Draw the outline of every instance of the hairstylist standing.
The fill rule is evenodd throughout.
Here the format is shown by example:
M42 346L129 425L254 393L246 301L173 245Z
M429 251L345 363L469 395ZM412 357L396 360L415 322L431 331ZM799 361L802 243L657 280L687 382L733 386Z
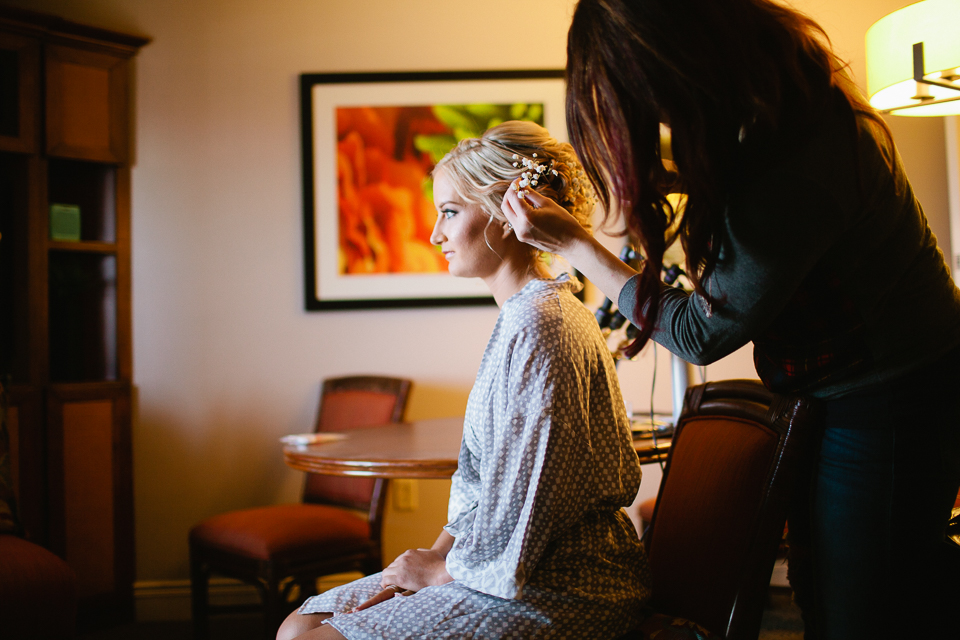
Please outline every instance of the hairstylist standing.
M809 482L790 514L791 579L804 614L807 638L949 637L946 616L955 610L960 563L943 534L960 478L960 296L897 156L889 130L852 84L819 26L807 17L769 0L580 0L568 36L567 113L572 142L606 210L620 213L648 257L639 274L620 262L547 197L507 190L502 209L521 240L565 257L608 295L640 330L633 354L651 338L691 363L710 364L752 341L758 375L772 391L812 395L825 401L826 424ZM662 286L660 279L665 235L677 216L694 293ZM659 123L670 125L678 181L664 168L659 147ZM672 187L688 195L683 212L674 211L664 197Z

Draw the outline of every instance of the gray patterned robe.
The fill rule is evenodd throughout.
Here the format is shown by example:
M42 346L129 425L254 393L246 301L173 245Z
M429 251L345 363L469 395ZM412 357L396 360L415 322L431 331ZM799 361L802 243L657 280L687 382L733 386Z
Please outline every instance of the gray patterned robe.
M468 402L458 469L453 478L446 529L456 540L445 562L454 582L424 589L412 596L395 598L359 613L335 616L329 622L348 638L613 638L642 618L649 595L649 569L634 527L621 507L631 504L640 484L640 469L632 444L614 365L592 314L572 295L581 285L564 275L554 280L533 280L503 305ZM308 600L300 613L344 611L379 590L379 573Z

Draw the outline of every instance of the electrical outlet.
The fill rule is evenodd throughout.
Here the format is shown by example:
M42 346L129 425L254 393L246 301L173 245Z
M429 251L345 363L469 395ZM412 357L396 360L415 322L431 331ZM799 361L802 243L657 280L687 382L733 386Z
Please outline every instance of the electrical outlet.
M391 481L391 487L393 495L394 508L398 511L415 511L418 507L418 487L416 481L412 479L396 479Z

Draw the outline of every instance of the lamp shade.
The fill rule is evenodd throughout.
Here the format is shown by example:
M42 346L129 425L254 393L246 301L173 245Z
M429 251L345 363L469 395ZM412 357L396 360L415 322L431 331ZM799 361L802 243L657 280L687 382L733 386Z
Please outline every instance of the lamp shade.
M960 64L960 0L924 0L889 14L875 23L866 33L867 83L871 104L879 110L906 116L935 116L960 114L960 82L955 89L933 85L919 85L914 79L914 44L923 42L923 69L925 78L939 82L951 82ZM916 96L925 91L931 98L923 101Z

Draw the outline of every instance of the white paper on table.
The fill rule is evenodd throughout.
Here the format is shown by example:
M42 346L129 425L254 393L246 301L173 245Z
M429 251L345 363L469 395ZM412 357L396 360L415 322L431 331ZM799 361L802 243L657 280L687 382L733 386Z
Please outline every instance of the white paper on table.
M288 445L304 446L314 444L320 444L338 441L346 438L345 434L335 433L308 433L306 434L299 434L287 435L280 438L281 442Z

